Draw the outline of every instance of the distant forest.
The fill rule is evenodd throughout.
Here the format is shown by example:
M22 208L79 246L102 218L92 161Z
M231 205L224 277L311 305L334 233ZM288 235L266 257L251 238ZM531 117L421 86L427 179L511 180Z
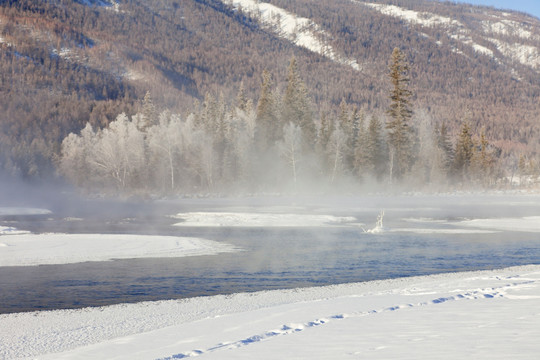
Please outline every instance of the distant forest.
M441 140L447 157L440 176L452 183L497 184L497 178L535 175L540 154L539 110L535 99L539 98L538 74L520 65L520 83L495 63L470 52L462 56L444 47L435 47L412 26L404 28L400 22L349 1L273 0L269 2L314 20L328 32L328 42L336 49L359 60L364 71L357 72L279 38L248 15L219 0L121 0L119 13L110 8L83 5L71 0L20 0L0 2L0 170L5 174L31 179L52 178L60 172L85 188L129 189L148 193L157 187L163 192L218 191L250 184L252 192L275 188L278 178L293 184L317 178L333 183L347 181L378 184L396 182L387 110L391 105L388 66L393 48L401 48L410 66L412 119L411 144L416 155L398 181L402 183L422 169L422 184L431 184L438 175L419 159L430 152L432 141L423 139L424 135ZM92 161L78 164L90 167L79 176L68 170L69 156L75 157L76 150L69 151L69 138L75 143L87 136L97 145L121 123L140 132L144 156L110 179L112 175ZM159 127L175 123L211 149L205 170L190 155L203 156L202 150L188 146L182 160L175 149L174 172L159 162L166 158L148 143ZM298 65L295 72L302 85L305 119L300 121L287 113L287 89L291 88L289 59L294 55ZM402 0L395 3L465 18L468 12L452 4ZM455 159L464 130L472 140L471 167L465 172L456 168ZM288 176L291 166L282 148L292 138L301 138L300 160L295 159L293 181ZM488 176L476 171L482 147L492 160ZM363 154L357 147L375 141L379 156ZM261 109L266 89L271 94L266 115ZM433 38L443 38L437 29L421 29ZM275 168L275 179L263 175L258 166L266 170ZM265 189L255 188L259 180L268 183ZM274 120L272 129L263 124ZM155 111L147 112L150 101ZM370 128L379 135L368 135ZM247 100L240 103L236 94Z
M384 114L367 113L342 101L337 114L316 113L308 89L299 74L296 57L290 60L284 92L277 90L271 74L265 70L262 75L260 93L256 105L241 88L232 107L227 105L224 96L215 97L210 95L186 117L156 108L149 93L145 97L141 112L131 117L121 113L106 129L94 129L89 123L79 135L71 133L63 142L59 165L61 173L79 187L89 192L111 192L117 194L146 196L150 195L223 193L304 192L382 191L391 189L445 191L452 189L481 189L508 186L500 165L500 150L489 144L484 133L474 133L468 121L464 121L457 137L452 139L445 124L436 125L428 114L421 112L414 114L410 100L412 93L408 88L408 65L404 55L396 48L392 55L392 63L387 81L394 85L389 93L390 105ZM533 186L540 178L538 163L526 162L522 157L518 176L520 180L527 179Z

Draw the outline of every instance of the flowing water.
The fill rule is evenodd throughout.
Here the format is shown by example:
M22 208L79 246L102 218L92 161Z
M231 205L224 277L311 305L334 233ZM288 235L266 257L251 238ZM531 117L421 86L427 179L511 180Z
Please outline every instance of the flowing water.
M190 200L141 204L93 202L77 207L54 208L52 215L8 217L0 218L0 223L35 232L152 234L198 237L235 245L244 251L209 256L157 259L139 259L25 267L0 267L0 313L106 305L119 303L181 298L263 290L316 286L448 272L499 268L517 265L540 263L540 232L506 229L493 232L455 231L464 219L491 218L518 218L540 215L539 197L523 196L512 197L502 196L456 196L440 197L410 196L397 198L375 197L301 201L297 199ZM354 217L362 225L307 227L177 227L172 225L179 221L167 215L190 211L222 211L319 214ZM385 211L383 232L364 232L374 226L381 210Z

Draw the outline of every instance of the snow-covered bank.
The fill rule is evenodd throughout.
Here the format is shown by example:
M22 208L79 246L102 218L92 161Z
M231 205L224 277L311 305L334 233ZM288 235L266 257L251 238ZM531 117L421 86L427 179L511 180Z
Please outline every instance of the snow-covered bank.
M210 359L342 359L357 358L380 359L458 358L493 359L533 359L540 351L540 309L540 264L500 270L447 274L324 287L197 298L175 301L163 301L82 309L0 315L0 357L5 359L22 358L59 359L168 359L198 356Z
M28 231L20 230L16 228L8 226L1 226L0 224L0 235L17 235L29 233ZM6 244L2 245L1 241L0 243L0 246L7 246Z
M0 266L29 266L51 264L64 264L91 261L106 261L116 259L175 257L206 255L212 255L224 252L239 251L231 245L203 239L183 237L138 235L100 234L36 234L20 233L12 235L0 236ZM14 228L0 227L0 234L9 232L16 233Z

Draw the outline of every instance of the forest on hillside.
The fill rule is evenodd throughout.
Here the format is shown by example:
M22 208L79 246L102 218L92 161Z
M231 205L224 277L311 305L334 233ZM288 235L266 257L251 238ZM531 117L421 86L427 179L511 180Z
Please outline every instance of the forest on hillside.
M71 0L36 1L19 0L0 2L0 168L2 173L27 179L55 178L63 142L69 133L80 134L88 122L96 135L107 131L120 113L125 113L131 121L143 112L145 94L149 91L158 113L165 109L185 121L191 116L202 117L211 98L225 110L227 120L237 111L235 95L240 91L251 100L255 114L261 101L261 75L266 69L272 78L274 97L279 98L288 86L288 62L293 54L298 62L298 75L305 81L313 125L302 129L313 143L324 132L325 122L332 123L330 132L345 112L363 114L366 128L373 115L379 119L385 132L389 84L386 77L389 56L396 45L405 52L410 64L411 86L416 122L421 114L440 127L443 123L454 148L465 121L469 124L474 138L483 135L496 150L500 168L509 176L538 160L540 149L539 109L535 101L539 96L538 73L516 64L521 79L518 83L509 72L494 62L463 49L463 56L420 35L418 26L410 26L349 1L273 0L269 2L313 19L328 33L327 42L337 50L359 61L363 71L358 72L284 40L247 13L218 0L133 0L119 1L121 11L116 12L108 8L87 5ZM421 0L402 0L395 3L465 19L468 11L450 4L434 4ZM320 143L315 166L305 166L301 172L321 174L327 161ZM356 170L350 153L346 158L343 174L354 178ZM442 39L445 35L434 29L420 29L429 37ZM279 120L281 135L287 121ZM224 147L213 144L217 152Z
M140 195L248 193L384 191L395 189L443 191L451 189L481 189L508 186L499 162L501 152L487 141L484 132L474 132L469 121L464 121L457 137L453 139L445 124L437 121L424 112L414 113L409 88L409 66L403 53L395 48L387 81L393 85L389 93L390 105L385 113L368 113L342 100L338 114L316 113L307 87L299 74L297 59L293 57L288 67L285 90L281 92L276 87L272 75L267 71L263 72L258 102L254 103L241 87L233 105L228 105L223 95L216 97L207 95L204 101L185 116L157 109L148 92L145 97L141 112L130 117L122 112L106 129L95 129L89 124L78 134L71 134L63 140L59 166L61 173L79 187L89 192L107 192L126 195ZM536 162L522 160L518 176L533 180L530 185L539 180L540 170Z

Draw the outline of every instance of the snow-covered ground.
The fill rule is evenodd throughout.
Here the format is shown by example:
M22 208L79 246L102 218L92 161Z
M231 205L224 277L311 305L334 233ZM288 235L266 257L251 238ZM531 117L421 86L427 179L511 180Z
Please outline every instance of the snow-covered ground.
M355 59L347 57L339 53L325 40L329 35L310 19L298 16L272 4L255 0L221 0L225 3L232 4L236 9L240 8L269 27L270 30L280 37L288 40L297 45L319 54L339 63L349 66L358 71L362 69Z
M75 359L175 359L199 356L203 359L452 359L460 358L481 359L534 359L540 352L540 266L531 265L500 270L437 275L315 288L249 293L178 300L116 305L107 307L0 315L0 358Z
M155 258L212 255L225 252L240 251L231 245L204 239L184 237L112 234L32 234L12 228L0 226L0 266L31 266L49 264L64 264L91 261L106 261L116 259Z
M0 315L0 359L175 359L191 357L214 359L432 359L468 358L481 359L534 359L540 351L540 264L497 270L435 275L313 288L258 292L79 309L8 314ZM52 264L144 257L161 257L199 255L242 250L226 244L204 239L165 236L88 234L32 234L9 225L0 223L0 266ZM540 216L485 218L457 218L413 216L399 206L405 217L395 218L396 211L387 211L383 225L382 212L369 233L399 232L478 234L506 231L524 231L533 234L540 234ZM230 208L222 212L197 212L176 214L182 226L308 226L313 228L334 226L361 227L356 217L324 215L335 212L324 209L306 215L307 209L266 208L267 212L255 212L240 208ZM0 209L4 215L50 214L47 209ZM437 213L427 208L424 213ZM81 220L66 217L65 221Z

